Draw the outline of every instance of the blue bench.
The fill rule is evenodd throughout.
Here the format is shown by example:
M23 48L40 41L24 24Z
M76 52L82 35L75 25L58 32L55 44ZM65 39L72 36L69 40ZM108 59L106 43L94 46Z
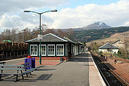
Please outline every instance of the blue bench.
M31 71L32 72L37 68L31 68L31 65L27 64L19 65L12 65L0 64L0 80L4 80L2 78L2 76L7 75L11 75L15 76L15 81L18 81L20 79L17 77L22 76L22 79L24 79L24 75L27 75L27 78L30 73L31 75ZM9 72L9 71L13 71L14 72Z

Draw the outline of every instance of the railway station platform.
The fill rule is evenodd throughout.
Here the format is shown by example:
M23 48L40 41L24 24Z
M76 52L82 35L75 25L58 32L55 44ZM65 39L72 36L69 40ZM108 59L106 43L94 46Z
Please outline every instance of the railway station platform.
M25 79L17 82L15 82L11 79L13 78L8 78L2 81L0 81L0 85L3 86L27 86L25 85L32 86L42 86L40 85L47 86L106 86L96 66L92 57L88 51L87 53L77 56L73 57L70 61L61 63L62 64L55 65L43 66L39 66L39 69L33 72L31 77L25 77ZM20 63L24 61L23 57L22 59L15 59L7 61L6 60L7 64L16 64Z
M90 86L106 86L106 85L101 75L100 74L98 69L90 53L91 52L88 52L89 56L89 80Z

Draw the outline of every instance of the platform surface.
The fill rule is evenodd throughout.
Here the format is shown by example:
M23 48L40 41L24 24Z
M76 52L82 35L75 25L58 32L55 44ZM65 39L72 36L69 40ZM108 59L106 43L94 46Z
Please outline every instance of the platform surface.
M38 70L33 72L31 77L25 77L25 80L21 80L17 82L13 82L13 79L11 78L5 79L4 81L0 81L0 86L104 86L103 81L100 76L91 56L90 53L86 52L88 53L82 54L78 56L73 57L70 61L61 63L62 64L55 65L43 66L43 65L38 68ZM6 61L8 65L9 64L18 64L24 61L24 58L20 59L15 59Z

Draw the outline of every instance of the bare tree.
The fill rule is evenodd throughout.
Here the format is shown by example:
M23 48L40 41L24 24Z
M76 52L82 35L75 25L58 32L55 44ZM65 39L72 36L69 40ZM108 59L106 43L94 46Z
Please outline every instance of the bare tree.
M5 31L1 33L2 36L2 40L11 40L11 33L10 29L5 29L7 30L3 30Z
M16 40L16 29L12 29L11 32L11 38L12 42L15 42Z

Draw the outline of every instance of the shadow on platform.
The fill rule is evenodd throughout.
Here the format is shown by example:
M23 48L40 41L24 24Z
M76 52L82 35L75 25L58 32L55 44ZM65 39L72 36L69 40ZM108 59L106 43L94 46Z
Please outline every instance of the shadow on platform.
M38 69L35 71L52 71L57 69Z
M38 80L47 80L54 74L43 74L36 79Z
M68 61L73 62L93 62L92 58L88 58L84 57L86 58L82 57L74 57L72 58Z

